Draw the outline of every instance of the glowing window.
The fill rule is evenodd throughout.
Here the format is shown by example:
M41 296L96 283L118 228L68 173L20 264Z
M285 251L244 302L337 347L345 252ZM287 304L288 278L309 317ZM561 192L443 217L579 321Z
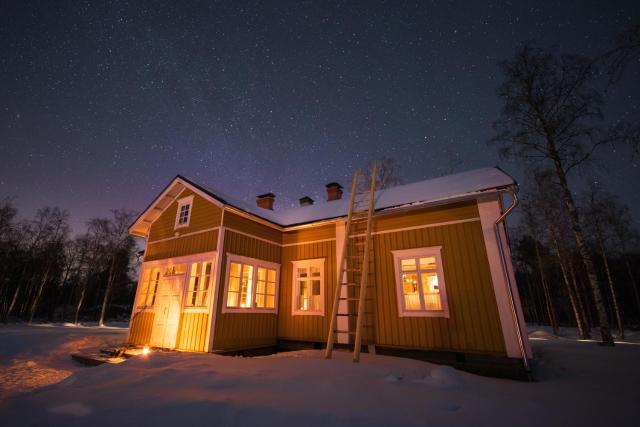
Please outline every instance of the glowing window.
M187 293L185 301L185 306L190 307L206 307L208 304L209 289L211 278L212 266L212 262L206 261L208 262L198 262L190 264Z
M324 315L324 290L325 286L324 273L324 264L325 258L307 260L293 261L293 289L292 314L297 315Z
M140 308L152 307L155 303L156 295L161 275L161 272L159 268L152 269L148 268L143 272L138 295L137 307Z
M429 247L405 250L393 251L396 273L398 309L400 317L449 317L441 254L441 247Z
M226 302L222 312L243 311L241 312L277 312L277 297L279 274L279 265L262 260L227 254L228 261L227 265Z
M188 227L191 217L193 202L193 196L189 196L178 200L178 204L174 228Z

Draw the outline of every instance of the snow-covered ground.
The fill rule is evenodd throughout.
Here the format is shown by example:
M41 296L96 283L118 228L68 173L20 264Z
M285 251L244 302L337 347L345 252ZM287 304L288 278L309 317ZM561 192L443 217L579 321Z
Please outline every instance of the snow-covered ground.
M75 328L56 325L48 327L0 326L0 387L4 390L0 402L0 426L133 426L158 425L277 426L290 425L313 426L385 426L501 426L598 425L637 426L637 393L640 387L640 345L633 335L628 342L610 349L564 337L558 338L543 329L533 332L532 344L536 357L536 382L526 383L482 377L461 372L449 367L393 357L363 355L361 364L353 364L347 353L338 352L333 360L323 360L321 352L310 350L252 358L169 352L135 357L121 364L84 367L69 360L69 353L83 347L94 347L123 340L127 329L87 327Z

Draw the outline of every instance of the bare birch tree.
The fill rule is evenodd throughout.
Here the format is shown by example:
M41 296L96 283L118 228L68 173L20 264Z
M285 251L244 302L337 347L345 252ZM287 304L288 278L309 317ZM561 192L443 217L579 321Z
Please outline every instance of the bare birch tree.
M611 141L600 129L597 122L602 118L603 97L597 87L597 77L593 63L590 59L574 55L557 55L526 45L516 53L514 59L501 63L505 78L498 95L505 101L500 118L493 124L497 134L491 141L500 145L501 154L527 160L538 161L553 168L561 199L564 205L576 243L576 247L588 276L591 291L597 311L602 343L608 345L614 345L605 304L591 254L586 245L581 223L569 182L569 172L590 160L597 147Z

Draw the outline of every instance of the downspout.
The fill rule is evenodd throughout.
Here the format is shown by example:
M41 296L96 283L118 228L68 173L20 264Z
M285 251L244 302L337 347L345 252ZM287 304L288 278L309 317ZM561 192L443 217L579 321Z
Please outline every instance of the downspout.
M517 191L512 187L505 191L511 195L512 200L511 204L495 222L494 225L494 230L497 242L503 273L505 280L510 306L511 313L516 332L519 347L524 368L528 378L531 379L531 372L525 348L524 342L516 308L514 296L512 290L512 284L506 260L499 228L500 225L506 218L517 206L519 202L517 195Z

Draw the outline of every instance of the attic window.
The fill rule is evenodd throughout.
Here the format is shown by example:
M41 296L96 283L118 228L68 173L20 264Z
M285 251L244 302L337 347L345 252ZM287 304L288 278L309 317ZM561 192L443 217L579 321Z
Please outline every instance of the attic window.
M178 200L178 204L175 223L175 228L188 227L190 220L192 211L193 201L193 196L189 196Z

